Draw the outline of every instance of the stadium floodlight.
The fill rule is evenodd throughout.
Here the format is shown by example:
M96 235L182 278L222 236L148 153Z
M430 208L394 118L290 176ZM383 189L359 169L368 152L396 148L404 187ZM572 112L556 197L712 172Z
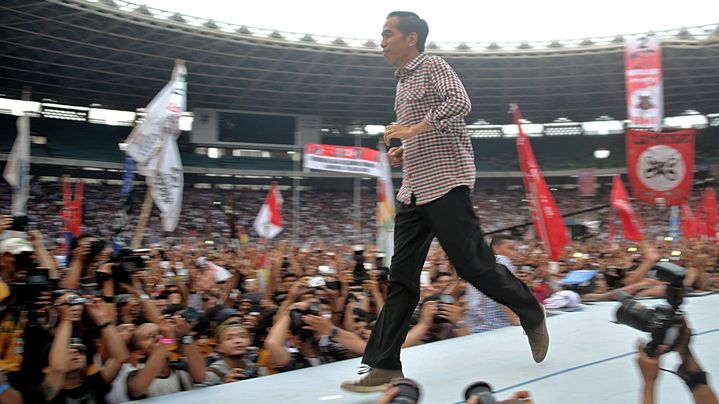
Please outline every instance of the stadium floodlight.
M3 98L0 98L0 113L4 114L8 114L17 116L21 116L25 114L32 116L38 116L41 110L41 103L37 102Z
M119 150L125 152L127 149L128 144L124 142L119 142L118 145Z
M544 125L531 123L522 123L522 130L527 136L532 137L542 136L544 129ZM502 130L505 137L517 137L519 133L517 124L510 124L508 125L503 125Z
M622 121L615 120L609 117L604 116L599 118L601 120L586 122L582 123L582 128L585 135L601 135L620 134L624 133L624 127Z
M594 150L593 154L595 159L605 159L609 157L611 153L609 149L604 148L600 148L595 150Z
M385 126L383 125L364 125L364 130L367 134L372 135L376 135L383 134L385 130Z
M217 159L220 157L221 153L219 148L212 147L208 147L210 148L207 148L207 156L212 159Z
M128 111L114 110L99 108L91 108L88 112L88 122L93 123L110 125L115 126L134 126L137 116L136 112Z
M712 114L707 114L706 116L709 121L709 126L710 126L714 127L719 126L719 113L714 113Z
M707 117L693 110L687 110L682 115L674 117L666 117L664 120L664 126L672 128L687 129L691 128L702 129L708 127L709 121Z

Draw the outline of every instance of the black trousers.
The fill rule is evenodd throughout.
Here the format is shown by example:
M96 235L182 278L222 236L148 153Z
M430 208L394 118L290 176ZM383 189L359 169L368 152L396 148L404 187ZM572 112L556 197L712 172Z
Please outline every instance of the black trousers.
M459 276L496 301L510 308L520 318L523 328L530 329L540 325L544 318L543 311L530 289L504 266L496 263L494 253L484 240L478 217L474 211L468 187L460 186L452 190L440 198L425 205L416 205L414 196L410 205L399 203L395 217L394 250L390 271L388 296L367 344L362 363L381 369L401 369L400 352L408 331L412 314L418 302L420 293L420 275L433 238L437 238Z

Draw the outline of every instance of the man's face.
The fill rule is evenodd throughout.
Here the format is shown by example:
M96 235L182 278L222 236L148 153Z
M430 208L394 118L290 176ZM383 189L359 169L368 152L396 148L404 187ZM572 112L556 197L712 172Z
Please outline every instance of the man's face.
M495 246L494 249L495 254L502 255L511 258L516 254L515 246L515 242L511 240L503 240L500 244Z
M87 358L85 354L80 349L74 348L69 348L69 372L81 370L87 368Z
M416 33L410 33L407 37L397 28L399 23L399 17L394 16L387 19L383 27L382 34L382 40L380 45L382 49L385 59L391 64L396 65L406 60L411 52L416 49Z
M159 326L155 324L145 323L140 326L135 332L135 336L137 345L140 351L144 352L147 355L149 355L151 349L154 344L159 343L160 337Z
M229 327L222 333L221 340L217 346L217 351L224 356L233 357L241 356L245 354L246 350L250 343L249 333L244 328L238 327Z
M442 275L437 278L436 283L439 291L444 291L451 281L451 277L447 275Z

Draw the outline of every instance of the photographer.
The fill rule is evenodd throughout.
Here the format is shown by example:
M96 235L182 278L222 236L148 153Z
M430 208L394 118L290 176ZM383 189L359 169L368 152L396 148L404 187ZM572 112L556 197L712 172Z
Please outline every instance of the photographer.
M709 387L707 373L703 371L691 350L689 346L691 335L691 331L688 327L685 321L682 325L674 350L678 353L682 361L677 371L678 376L684 380L692 394L694 398L694 402L698 404L716 404L719 402L713 390ZM645 351L643 342L638 345L638 357L637 362L643 379L642 400L642 404L654 404L655 387L660 368L660 357L667 352L669 347L665 345L660 345L657 349L657 355L654 357L649 356Z
M206 387L221 384L234 382L265 375L267 373L265 369L258 367L252 359L255 359L248 356L248 348L250 345L250 334L240 321L230 318L218 326L215 332L217 344L216 351L221 355L221 359L212 363L211 365L207 367L205 380L201 383L197 384L196 387Z
M128 352L119 335L113 325L104 304L99 300L82 304L77 303L85 300L74 293L66 293L55 301L59 316L59 321L49 355L49 367L41 387L42 393L46 401L52 403L73 403L77 402L96 403L104 403L104 396L110 391L112 382L117 375L123 363L128 357ZM88 361L88 350L85 345L77 343L70 343L73 325L81 320L84 308L101 332L103 345L109 355L101 371L92 375L87 375Z
M71 254L68 260L70 263L69 268L64 279L61 281L59 286L64 289L76 289L82 280L87 280L94 281L93 269L96 269L96 262L100 260L109 258L109 252L105 250L105 243L90 234L83 234L73 240L70 246Z
M356 345L350 344L356 351L364 342L360 337L334 326L327 317L332 317L328 306L324 311L316 300L292 304L290 309L280 309L275 322L270 331L264 343L265 348L270 351L270 364L281 372L310 367L345 359L350 357L345 346L338 341L355 337Z
M194 383L202 383L205 378L205 367L204 360L195 345L194 340L189 334L191 330L189 325L182 317L177 316L162 321L160 325L148 323L141 325L132 335L129 346L131 354L130 361L135 370L130 371L127 376L127 393L129 399L135 400L164 395L192 389ZM184 359L178 363L170 363L170 355L179 343Z
M469 335L469 330L464 321L464 309L449 295L442 295L436 294L425 298L421 305L419 321L414 327L410 329L402 346L404 348L455 337Z

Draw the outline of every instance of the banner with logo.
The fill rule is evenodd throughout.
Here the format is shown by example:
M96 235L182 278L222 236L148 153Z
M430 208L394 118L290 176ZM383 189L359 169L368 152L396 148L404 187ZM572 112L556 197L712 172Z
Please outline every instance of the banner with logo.
M691 192L694 166L695 130L686 130L668 133L662 133L634 130L627 130L626 137L626 149L628 173L635 199L649 204L662 203L668 206L678 205L688 200Z
M660 38L655 35L641 35L641 36L625 38L625 77L627 112L630 127L657 129L661 128L664 111L663 98L663 83L662 60Z
M305 146L303 165L303 169L311 169L359 174L363 174L368 176L381 177L382 173L378 156L378 151L374 149L363 147L342 146L319 144L309 144Z

